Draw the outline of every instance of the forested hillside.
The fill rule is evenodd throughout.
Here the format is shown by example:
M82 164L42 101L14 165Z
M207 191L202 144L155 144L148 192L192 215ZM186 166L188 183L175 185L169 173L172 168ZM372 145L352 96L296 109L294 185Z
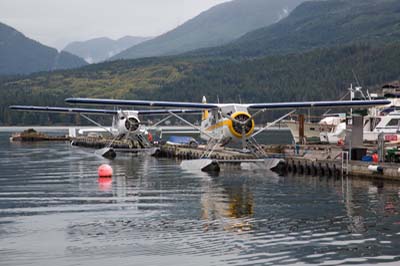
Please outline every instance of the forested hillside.
M363 86L376 86L388 81L400 79L400 42L379 47L365 45L355 45L335 48L317 49L309 53L267 57L254 60L237 61L224 59L216 60L178 57L158 59L124 60L88 66L80 69L37 74L18 80L2 80L0 84L0 123L5 124L23 123L28 124L65 122L73 119L64 117L10 112L6 107L11 104L44 105L64 105L64 97L99 97L134 99L150 99L184 101L200 101L205 94L210 102L215 102L218 96L221 102L237 102L240 98L246 102L270 102L300 100L318 100L337 99L354 80L352 71L356 72Z

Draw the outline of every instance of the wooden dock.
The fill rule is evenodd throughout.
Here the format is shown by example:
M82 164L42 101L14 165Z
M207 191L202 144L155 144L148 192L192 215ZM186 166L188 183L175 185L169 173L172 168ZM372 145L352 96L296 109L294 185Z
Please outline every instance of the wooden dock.
M110 146L110 147L119 149L130 150L128 149L136 150L141 148L139 144L137 141L129 140L114 140L110 138L98 137L90 137L84 136L86 137L79 137L71 138L71 144L75 146L79 146L84 147L99 149Z
M289 173L302 174L307 175L337 177L342 175L342 161L340 160L314 160L298 157L285 157L286 167L286 171ZM363 177L392 180L400 180L400 164L396 163L378 163L358 161L349 161L348 170L348 175L351 176ZM345 170L343 172L345 175Z
M200 146L196 148L188 146L172 145L162 145L158 151L155 155L156 157L171 158L175 158L183 160L198 159L202 157L206 150L205 147ZM241 153L235 150L231 149L216 149L210 156L211 159L223 160L227 161L240 160L244 160L257 159L253 154L245 153Z
M69 141L71 137L65 136L54 136L45 134L37 131L33 129L28 129L20 133L11 134L13 135L10 137L10 141L15 142L29 142L50 141Z
M267 154L272 157L279 157L284 159L285 163L284 167L277 168L281 174L288 173L316 176L341 177L342 174L352 176L393 180L400 180L400 163L378 163L358 161L349 161L347 171L343 168L341 156L342 152L342 147L329 145L303 145L297 152L292 145L270 145L264 147ZM174 158L181 160L199 159L205 153L205 148L201 147L195 148L187 146L167 145L162 145L156 155L157 157ZM246 153L242 153L232 149L217 149L211 154L211 159L226 161L252 160L257 158L252 154Z

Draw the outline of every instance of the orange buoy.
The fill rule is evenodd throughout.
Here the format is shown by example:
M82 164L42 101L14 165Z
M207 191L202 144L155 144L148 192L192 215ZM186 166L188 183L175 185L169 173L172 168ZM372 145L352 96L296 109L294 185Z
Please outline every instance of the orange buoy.
M98 176L102 178L111 178L113 174L113 170L110 165L106 164L101 165L98 169Z

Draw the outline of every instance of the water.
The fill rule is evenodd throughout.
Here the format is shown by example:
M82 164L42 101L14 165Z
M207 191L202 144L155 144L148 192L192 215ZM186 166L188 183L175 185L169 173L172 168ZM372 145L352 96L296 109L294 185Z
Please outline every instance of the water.
M288 176L281 177L269 172L224 170L216 177L200 173L183 172L175 160L158 160L150 157L125 155L111 161L95 156L92 151L61 143L9 144L8 135L0 132L0 265L233 265L320 265L367 264L400 265L400 247L399 183L354 179L345 180L320 177ZM112 183L97 178L96 169L102 162L111 164L115 172Z

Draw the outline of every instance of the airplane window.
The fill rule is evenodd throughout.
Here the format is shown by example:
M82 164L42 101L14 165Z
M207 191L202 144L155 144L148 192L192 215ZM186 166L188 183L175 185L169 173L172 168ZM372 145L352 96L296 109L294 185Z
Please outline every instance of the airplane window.
M399 124L399 119L391 119L387 125L388 126L398 126Z

